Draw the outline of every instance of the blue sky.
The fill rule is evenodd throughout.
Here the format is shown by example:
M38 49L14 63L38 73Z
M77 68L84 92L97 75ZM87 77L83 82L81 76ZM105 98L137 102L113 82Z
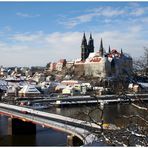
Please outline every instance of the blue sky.
M143 55L143 46L148 47L148 3L146 2L75 2L0 2L0 19L1 17L0 26L0 65L7 66L26 66L37 65L44 66L50 61L57 61L58 59L65 58L69 60L72 60L80 57L80 48L82 36L84 31L85 31L88 39L90 31L93 35L95 46L95 51L99 50L100 39L103 38L104 47L107 52L109 44L112 49L116 49L120 51L121 47L125 53L127 53L134 57L138 57Z

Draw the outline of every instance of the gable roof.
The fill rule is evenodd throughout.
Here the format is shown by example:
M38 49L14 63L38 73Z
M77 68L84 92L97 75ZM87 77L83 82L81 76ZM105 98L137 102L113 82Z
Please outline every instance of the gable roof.
M40 91L33 85L27 85L23 86L23 88L18 92L21 93L28 93L33 94L31 93L36 94L40 94Z

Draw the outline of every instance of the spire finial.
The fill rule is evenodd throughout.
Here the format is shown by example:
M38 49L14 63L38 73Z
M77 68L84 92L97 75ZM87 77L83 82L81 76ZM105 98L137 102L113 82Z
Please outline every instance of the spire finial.
M111 53L111 49L109 44L109 49L108 53Z
M99 49L100 52L100 55L103 56L103 42L101 37L100 47L100 51Z
M85 36L85 32L84 32L81 45L81 60L84 61L88 56L87 45L87 41Z
M85 31L83 34L83 37L85 37Z
M86 35L85 37L85 32L83 33L82 44L87 44Z
M100 48L103 49L103 42L101 37L101 41Z
M90 39L92 39L92 33L90 33Z
M123 55L123 52L121 47L121 55Z

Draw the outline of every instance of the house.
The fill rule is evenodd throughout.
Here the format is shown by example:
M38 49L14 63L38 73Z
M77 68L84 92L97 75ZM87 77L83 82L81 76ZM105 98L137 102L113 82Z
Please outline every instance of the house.
M74 65L74 61L67 61L66 64L66 68L69 69L73 67Z
M41 95L40 91L33 85L27 85L23 86L23 87L18 93L19 97L40 97Z
M135 84L134 83L130 83L128 87L130 92L131 91L138 93L136 92L148 92L148 83L143 83L139 82Z
M43 73L39 73L37 72L33 75L32 80L33 80L37 82L38 83L42 81L42 82L45 81L46 78L45 77Z
M74 87L70 86L67 86L62 90L62 94L65 95L72 95L70 96L76 95L80 95L80 90L79 90Z
M60 82L62 83L61 84L68 86L72 86L76 84L80 84L81 82L77 80L64 80Z
M55 63L51 63L50 66L49 70L52 71L56 70L56 64L58 63L53 62Z
M55 89L56 92L61 93L64 88L65 90L66 86L65 84L60 84L56 86Z
M8 88L6 92L6 96L11 97L16 97L18 93L17 90L18 87L17 87L13 85L12 86L8 86Z
M63 67L67 66L66 65L66 59L60 59L56 64L56 70L58 71L62 71Z

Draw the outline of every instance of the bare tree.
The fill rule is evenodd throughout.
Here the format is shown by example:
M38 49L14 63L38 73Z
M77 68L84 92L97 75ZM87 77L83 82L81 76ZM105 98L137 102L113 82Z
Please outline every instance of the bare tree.
M121 86L116 95L118 95L117 98L122 98L122 100L125 100L129 102L129 106L130 105L138 109L138 112L144 111L145 112L144 114L136 115L135 114L131 115L130 114L126 116L121 116L119 117L123 119L121 120L127 120L127 124L122 127L118 127L114 126L109 129L106 128L106 124L104 122L104 107L100 102L96 96L97 104L94 108L90 109L87 109L78 113L77 114L77 115L81 115L81 119L87 118L87 122L91 125L96 124L94 125L98 126L98 129L92 127L91 133L95 134L98 138L100 140L104 142L104 144L112 146L148 146L148 104L143 101L140 97L137 97L136 94L134 99L138 100L137 101L137 103L130 101L133 99L128 96L127 95L127 91L125 88L125 84L123 81L119 81ZM98 111L97 118L96 117L95 118L93 113L95 112Z
M147 75L148 73L148 48L146 47L144 47L144 55L137 59L134 59L133 61L133 65L134 69L136 72L140 72L140 74L145 75Z

